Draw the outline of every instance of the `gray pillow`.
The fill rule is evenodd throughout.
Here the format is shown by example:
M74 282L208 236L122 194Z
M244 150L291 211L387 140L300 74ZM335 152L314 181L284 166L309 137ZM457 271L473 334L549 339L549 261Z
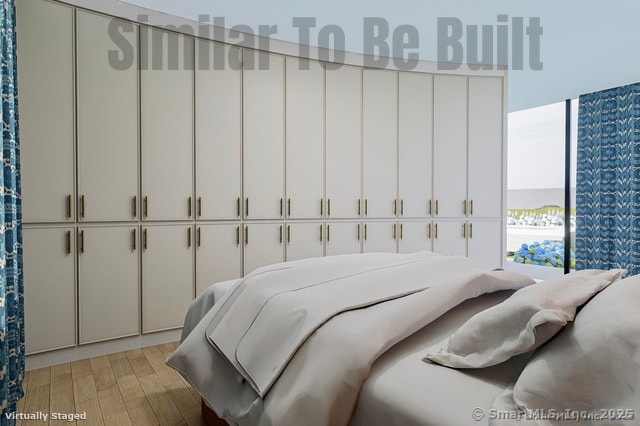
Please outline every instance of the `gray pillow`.
M439 352L427 354L423 360L457 368L480 368L498 364L516 355L527 352L541 345L552 337L575 316L576 308L586 302L595 294L622 276L623 270L602 271L598 270L584 270L520 289L504 302L481 312L472 317L442 344Z
M573 324L567 327L546 345L535 352L513 387L494 400L491 408L502 411L518 410L525 413L529 410L540 410L560 412L569 412L573 416L580 416L580 421L589 424L638 425L640 413L640 275L618 281L597 295L583 307L577 315ZM551 421L534 424L561 424Z

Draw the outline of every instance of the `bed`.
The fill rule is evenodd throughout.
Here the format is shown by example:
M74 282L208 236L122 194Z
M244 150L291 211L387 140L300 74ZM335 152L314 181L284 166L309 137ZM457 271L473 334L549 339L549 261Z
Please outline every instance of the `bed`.
M203 396L203 411L212 423L222 418L230 424L307 424L396 425L501 424L495 413L528 413L518 393L519 379L535 361L545 342L555 336L574 317L546 306L527 320L536 323L524 345L521 329L510 339L499 338L521 346L504 359L495 356L495 349L480 359L455 355L452 360L465 365L447 365L446 344L453 345L455 336L476 318L492 311L493 330L514 321L500 320L501 308L513 300L544 300L550 293L569 314L621 276L621 271L594 271L563 279L562 292L579 283L580 295L567 298L551 285L542 299L535 293L545 288L524 275L502 271L491 271L464 258L422 252L409 255L350 255L285 263L262 268L242 279L214 284L193 302L185 319L181 345L167 362L184 376ZM615 421L626 421L624 409L636 410L633 402L626 402L630 407L614 407L623 411ZM631 392L626 385L626 394L637 396L635 387ZM632 350L629 358L637 360L638 354ZM514 297L524 292L526 297Z

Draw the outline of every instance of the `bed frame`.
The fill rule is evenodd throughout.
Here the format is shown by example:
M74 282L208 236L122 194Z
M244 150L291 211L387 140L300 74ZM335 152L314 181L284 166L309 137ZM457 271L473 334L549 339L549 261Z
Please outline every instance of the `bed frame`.
M209 426L228 426L227 422L219 418L216 414L211 408L207 406L203 399L201 399L201 413L204 420Z

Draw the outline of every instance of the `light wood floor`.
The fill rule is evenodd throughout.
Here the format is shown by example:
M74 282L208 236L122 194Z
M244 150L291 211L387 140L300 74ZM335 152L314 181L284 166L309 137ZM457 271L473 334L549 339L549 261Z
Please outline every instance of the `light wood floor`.
M24 384L25 396L18 404L18 412L27 413L43 412L48 414L52 412L69 413L87 413L86 421L78 420L77 425L204 425L200 412L200 398L190 385L177 373L163 362L177 348L177 342L155 346L88 359L27 372ZM23 425L38 425L47 424L41 420L16 422ZM58 420L53 421L49 424L61 425L77 423Z

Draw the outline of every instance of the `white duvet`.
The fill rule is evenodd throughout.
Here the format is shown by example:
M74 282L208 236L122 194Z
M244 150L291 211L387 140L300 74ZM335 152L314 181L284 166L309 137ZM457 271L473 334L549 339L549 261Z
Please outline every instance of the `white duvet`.
M387 254L352 255L312 259L275 265L259 269L235 283L191 331L168 362L189 380L218 415L237 424L258 425L339 425L348 423L356 403L359 390L375 360L391 346L409 336L464 300L486 293L507 289L516 289L532 283L532 279L524 275L504 271L492 272L466 258L442 256L427 251L409 255Z

